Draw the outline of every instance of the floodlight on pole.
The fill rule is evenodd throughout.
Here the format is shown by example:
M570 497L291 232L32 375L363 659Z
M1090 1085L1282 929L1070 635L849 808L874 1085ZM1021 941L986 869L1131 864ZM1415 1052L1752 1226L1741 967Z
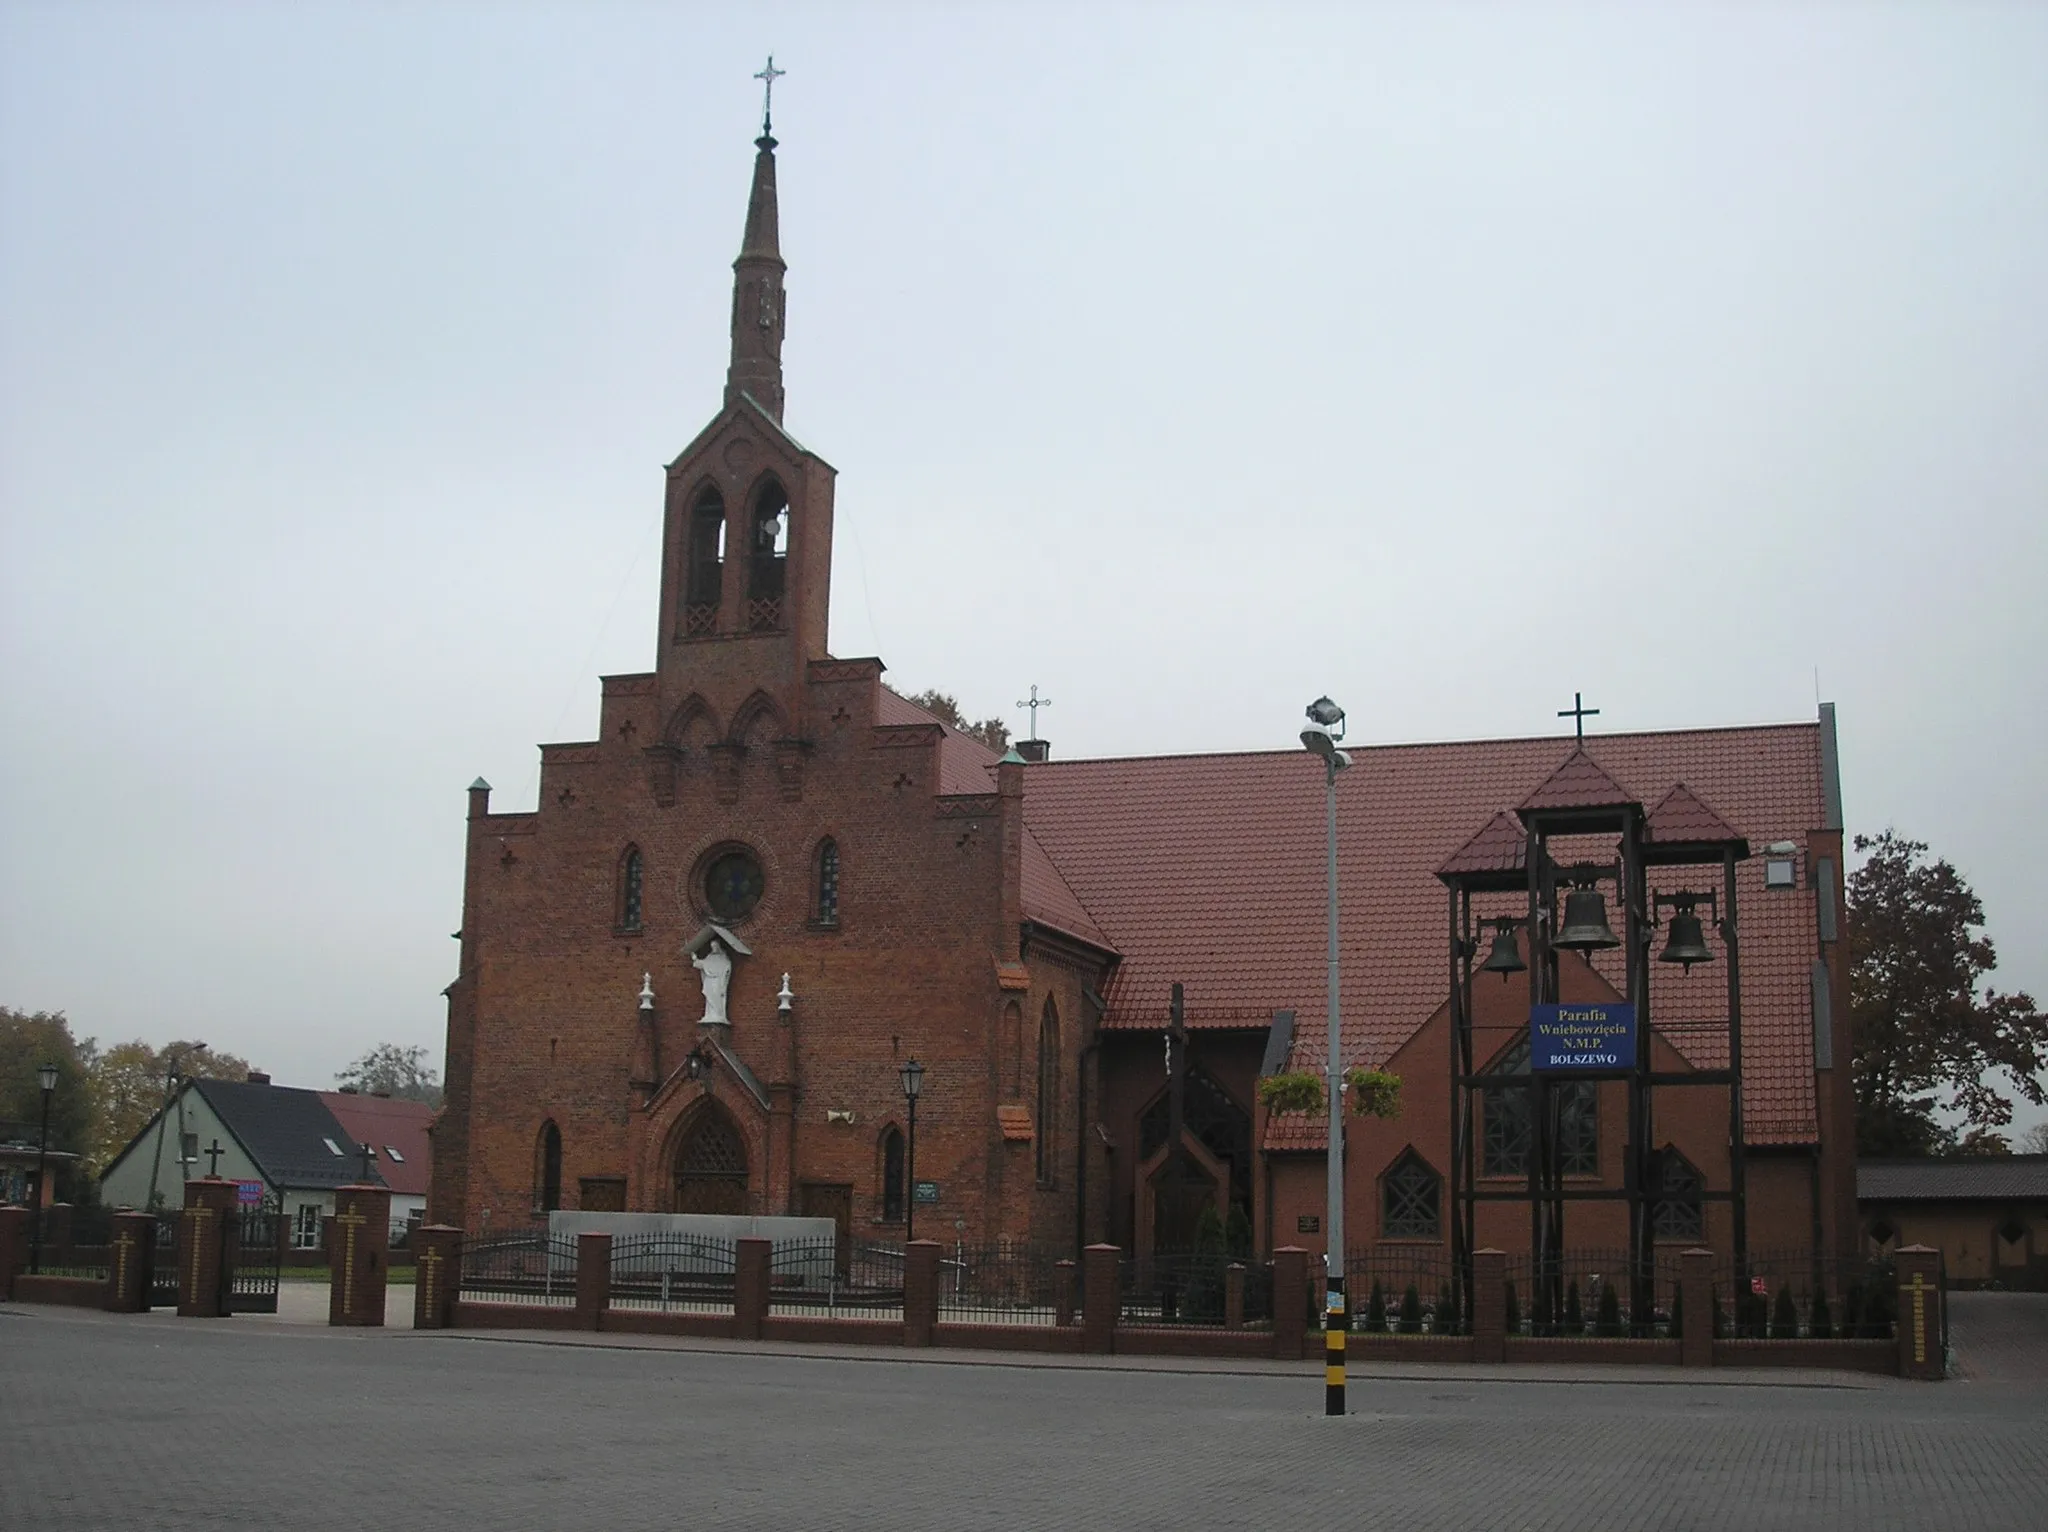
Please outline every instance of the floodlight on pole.
M1348 1325L1345 1283L1343 1140L1337 865L1337 773L1351 765L1349 754L1337 747L1344 731L1345 711L1325 694L1306 708L1307 723L1300 735L1304 747L1324 763L1326 780L1327 968L1327 1184L1325 1278L1326 1415L1345 1414L1344 1338Z

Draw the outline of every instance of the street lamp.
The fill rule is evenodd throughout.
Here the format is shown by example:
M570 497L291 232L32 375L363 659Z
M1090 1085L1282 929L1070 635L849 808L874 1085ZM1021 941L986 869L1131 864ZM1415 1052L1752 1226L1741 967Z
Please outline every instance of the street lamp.
M906 1227L905 1242L907 1247L913 1237L916 1193L915 1168L916 1128L916 1110L925 1067L913 1057L900 1067L900 1078L907 1106L908 1127L905 1172L905 1205Z
M1306 708L1308 722L1299 735L1304 746L1324 763L1326 782L1327 858L1327 1085L1328 1103L1325 1338L1326 1354L1326 1415L1339 1416L1345 1414L1344 1333L1348 1326L1345 1292L1344 1195L1337 863L1337 773L1350 765L1350 756L1337 746L1344 733L1345 712L1325 695Z
M42 1096L41 1132L39 1138L31 1261L31 1273L40 1274L40 1259L47 1200L46 1169L50 1106L59 1071L54 1063L47 1062L38 1067L38 1081Z

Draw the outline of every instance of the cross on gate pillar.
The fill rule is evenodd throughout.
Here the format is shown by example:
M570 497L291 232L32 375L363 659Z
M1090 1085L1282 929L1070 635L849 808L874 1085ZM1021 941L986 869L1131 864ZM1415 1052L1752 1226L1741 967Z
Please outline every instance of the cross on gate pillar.
M234 1267L228 1256L231 1222L237 1215L239 1189L236 1183L213 1177L186 1181L177 1248L179 1275L177 1313L180 1317L220 1317L228 1314Z
M460 1283L460 1249L462 1230L446 1225L426 1225L414 1230L412 1236L416 1257L414 1328L454 1328Z
M113 1216L105 1309L115 1312L144 1312L148 1308L156 1230L156 1220L148 1213L125 1211Z
M1899 1249L1895 1254L1897 1300L1898 1374L1904 1378L1937 1381L1945 1377L1945 1327L1943 1320L1945 1298L1940 1285L1939 1251L1917 1244Z
M384 1325L388 1259L390 1191L385 1187L357 1184L337 1189L334 1235L329 1244L330 1270L330 1326L380 1327Z

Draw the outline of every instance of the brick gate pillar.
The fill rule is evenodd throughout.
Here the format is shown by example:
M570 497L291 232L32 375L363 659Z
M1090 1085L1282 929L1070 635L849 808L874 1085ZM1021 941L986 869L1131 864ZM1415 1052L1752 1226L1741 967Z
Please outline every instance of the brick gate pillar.
M1473 1362L1500 1364L1506 1361L1505 1254L1499 1249L1488 1247L1474 1251L1472 1257L1472 1291L1467 1297Z
M456 1306L460 1289L460 1258L462 1230L446 1225L425 1225L412 1232L416 1258L414 1325L415 1329L450 1328L455 1326Z
M1938 1381L1945 1377L1944 1328L1943 1320L1945 1297L1940 1286L1939 1251L1919 1244L1899 1248L1894 1256L1897 1281L1896 1303L1899 1376L1912 1379Z
M30 1210L24 1207L0 1207L0 1300L12 1299L15 1275L27 1269L30 1243Z
M125 1211L114 1214L111 1223L108 1278L104 1308L113 1312L144 1312L148 1309L156 1220L148 1213Z
M907 1245L905 1255L904 1340L905 1346L931 1346L937 1322L939 1305L939 1268L941 1247L936 1241L916 1240Z
M1307 1330L1307 1253L1302 1247L1286 1246L1273 1250L1273 1318L1274 1356L1279 1359L1298 1360L1302 1358Z
M233 1273L225 1256L228 1244L227 1221L238 1216L238 1188L235 1183L212 1177L186 1181L177 1252L179 1275L177 1314L181 1317L220 1317L226 1315Z
M386 1187L357 1184L338 1188L329 1248L330 1282L329 1326L378 1327L384 1326L388 1270L390 1192Z
M1113 1352L1120 1305L1119 1276L1120 1248L1111 1244L1097 1244L1086 1247L1083 1253L1083 1351L1106 1354Z
M581 1232L577 1241L578 1258L575 1289L575 1309L578 1327L594 1330L602 1328L602 1317L610 1302L612 1235L605 1232Z
M1714 1361L1715 1298L1712 1281L1714 1257L1711 1251L1694 1248L1682 1252L1680 1287L1683 1314L1680 1359L1683 1366L1712 1366Z
M743 1340L761 1340L769 1311L772 1241L766 1238L744 1237L736 1242L735 1289L735 1336Z

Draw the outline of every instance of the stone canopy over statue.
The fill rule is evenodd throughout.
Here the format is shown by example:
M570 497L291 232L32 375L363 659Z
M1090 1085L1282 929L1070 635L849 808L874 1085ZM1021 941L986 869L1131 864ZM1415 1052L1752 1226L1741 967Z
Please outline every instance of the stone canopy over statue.
M729 995L736 956L751 956L750 949L731 932L717 923L710 923L686 945L684 951L699 974L704 1000L704 1011L698 1025L730 1026Z

